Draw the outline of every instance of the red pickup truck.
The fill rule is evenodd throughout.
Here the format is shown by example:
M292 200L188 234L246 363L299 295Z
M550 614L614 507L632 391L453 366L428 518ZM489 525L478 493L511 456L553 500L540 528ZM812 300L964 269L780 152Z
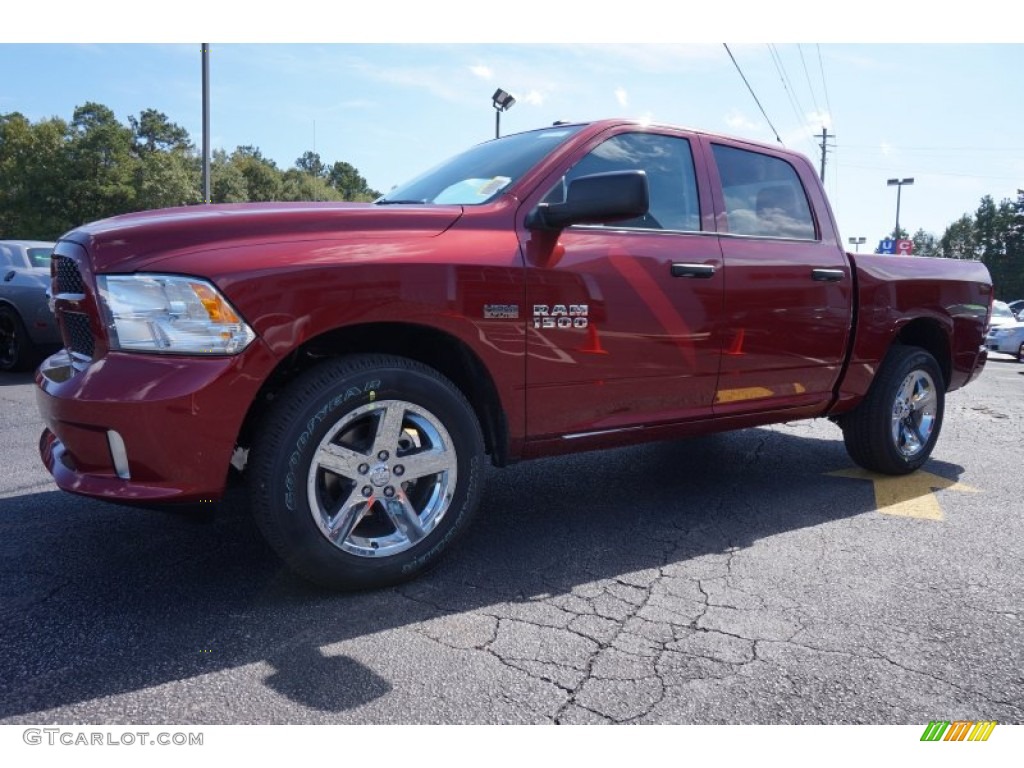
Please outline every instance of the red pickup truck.
M992 301L991 279L981 263L844 253L824 192L807 158L787 150L688 129L613 120L547 127L477 145L370 204L272 204L216 205L130 214L83 226L60 238L52 258L53 301L66 348L44 362L36 375L38 404L46 424L39 450L61 489L94 497L140 504L217 500L233 474L244 476L255 521L284 560L308 579L343 589L396 583L435 563L478 507L485 459L498 466L528 458L817 417L838 423L852 459L868 469L895 475L924 464L940 435L945 395L976 378L987 360L982 338Z

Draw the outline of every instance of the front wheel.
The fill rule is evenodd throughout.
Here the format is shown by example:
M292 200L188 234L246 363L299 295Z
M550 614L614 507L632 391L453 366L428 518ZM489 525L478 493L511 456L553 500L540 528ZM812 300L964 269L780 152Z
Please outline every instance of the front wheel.
M256 438L248 468L250 495L255 520L272 546L295 571L320 585L344 589L378 587L403 581L432 566L468 523L477 505L482 473L483 443L478 420L462 393L440 373L409 359L385 356L362 356L336 359L307 372L290 385L278 398Z
M18 313L9 306L0 306L0 372L12 372L29 370L34 367L39 358L38 351L30 339Z
M853 411L842 418L841 424L848 453L855 462L866 469L884 474L897 475L910 473L921 467L929 457L937 440L943 420L945 394L942 374L934 357L923 349L906 346L895 346L889 351L864 401Z

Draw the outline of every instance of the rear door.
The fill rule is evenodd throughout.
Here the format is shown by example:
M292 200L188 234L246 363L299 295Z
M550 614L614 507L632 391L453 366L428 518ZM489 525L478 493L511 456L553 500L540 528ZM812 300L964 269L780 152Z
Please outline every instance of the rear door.
M725 140L703 139L708 159L724 265L723 355L715 399L715 415L729 415L790 408L813 409L828 404L844 360L852 317L852 269L836 236L825 201L811 167L803 158Z

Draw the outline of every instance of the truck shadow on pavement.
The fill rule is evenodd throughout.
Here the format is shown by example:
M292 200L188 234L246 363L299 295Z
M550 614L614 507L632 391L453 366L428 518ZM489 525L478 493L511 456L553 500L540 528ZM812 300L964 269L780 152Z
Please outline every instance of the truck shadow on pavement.
M211 517L129 509L51 491L0 499L0 627L4 652L0 658L0 720L7 722L90 721L75 705L113 696L127 697L105 706L105 719L125 723L160 721L152 705L128 707L134 692L169 684L169 696L186 697L191 678L242 667L279 695L317 712L342 712L367 704L393 690L384 673L350 657L347 643L389 651L376 634L399 628L416 632L436 619L566 596L602 580L619 580L626 574L678 567L695 558L745 549L766 538L875 511L871 485L825 475L850 466L841 439L823 440L770 429L754 429L723 435L531 462L489 473L479 518L437 569L406 585L375 592L336 594L314 588L287 571L265 545L242 504L227 504ZM252 722L258 719L226 690L221 701L208 695L189 710L177 704L167 719L174 722ZM956 481L963 468L933 460L925 470Z
M30 372L18 372L16 373L0 373L0 388L7 387L30 385L34 380L34 373Z

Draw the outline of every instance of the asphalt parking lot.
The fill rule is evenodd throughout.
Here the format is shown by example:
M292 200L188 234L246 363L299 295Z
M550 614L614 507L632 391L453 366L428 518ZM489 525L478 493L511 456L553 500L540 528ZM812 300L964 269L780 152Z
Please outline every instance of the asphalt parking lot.
M59 493L37 459L38 421L30 376L0 376L0 708L0 724L37 723L769 723L926 723L940 718L1024 723L1024 505L1021 500L1024 365L995 355L977 383L949 396L943 434L926 470L899 482L877 482L854 471L837 428L822 420L522 464L488 474L481 516L462 543L434 572L399 588L360 594L332 594L308 586L279 565L236 500L207 515L128 509Z

